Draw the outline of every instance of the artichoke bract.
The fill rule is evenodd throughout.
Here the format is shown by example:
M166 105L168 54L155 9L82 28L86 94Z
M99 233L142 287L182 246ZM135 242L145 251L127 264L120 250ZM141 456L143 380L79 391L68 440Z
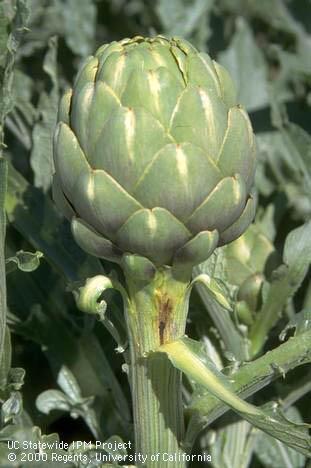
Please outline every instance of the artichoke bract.
M216 247L232 241L241 235L253 219L255 204L250 192L255 172L255 148L253 132L248 116L242 107L237 104L234 86L228 72L205 53L200 53L185 40L159 36L152 38L135 37L104 45L84 63L71 90L66 93L61 100L54 144L55 177L53 187L55 201L72 223L72 232L78 244L90 254L120 263L123 253L135 254L149 259L156 265L194 265L205 260Z

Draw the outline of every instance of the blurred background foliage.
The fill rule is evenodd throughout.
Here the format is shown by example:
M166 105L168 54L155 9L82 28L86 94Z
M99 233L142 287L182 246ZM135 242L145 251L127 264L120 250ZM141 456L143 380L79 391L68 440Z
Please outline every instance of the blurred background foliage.
M3 152L8 164L6 211L7 220L6 247L7 291L8 301L7 322L12 333L12 367L2 388L1 440L11 435L22 440L46 440L42 434L58 433L62 441L105 439L116 433L125 440L132 440L130 397L123 355L127 350L120 298L112 293L107 297L108 311L101 322L78 311L71 291L79 281L103 271L110 272L113 265L87 256L73 243L68 223L58 213L51 198L51 177L53 172L52 139L59 97L70 84L83 60L103 43L130 36L160 34L184 37L227 67L236 82L240 101L249 112L257 138L258 162L256 181L258 204L256 223L239 244L229 246L196 270L214 275L219 285L231 297L235 312L234 317L199 289L192 295L188 327L189 335L204 342L207 352L219 365L233 367L253 357L246 340L256 336L256 313L272 317L256 350L261 352L279 344L279 332L296 313L311 308L311 288L307 273L309 264L311 200L311 0L0 0L0 140L4 140ZM280 450L280 444L256 432L248 424L226 416L218 420L197 439L195 450L212 452L214 467L304 467L305 458L289 449ZM254 401L258 403L280 398L285 399L295 390L299 393L293 418L311 420L308 372L304 366L289 373L284 383L276 382L255 395ZM304 224L304 245L290 243L289 233ZM10 368L10 343L6 338L5 349L7 358L6 371ZM185 402L191 402L191 385L185 384Z

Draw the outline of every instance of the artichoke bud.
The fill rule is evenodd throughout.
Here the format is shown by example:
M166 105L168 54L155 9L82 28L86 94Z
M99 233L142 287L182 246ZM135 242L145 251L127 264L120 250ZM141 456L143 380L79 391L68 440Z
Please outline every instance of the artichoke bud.
M254 323L255 314L254 313L249 307L249 305L244 301L240 301L236 303L235 308L235 312L237 316L239 323L240 323L249 327Z
M264 280L264 276L259 273L255 273L247 278L240 287L238 291L237 297L238 301L245 301L251 311L256 311L260 308L261 302L261 291L263 284Z
M144 38L139 36L102 46L85 62L76 79L72 90L66 93L61 101L54 141L55 180L53 189L55 201L64 214L71 219L73 235L80 246L90 254L120 263L124 254L132 254L147 258L157 266L167 265L192 266L205 260L217 246L227 244L241 235L252 221L255 209L254 200L250 193L255 171L255 146L252 128L245 110L237 103L234 85L227 71L204 53L200 53L186 41L176 38L168 39L162 36Z
M267 281L275 267L279 264L280 260L276 251L272 243L265 235L257 224L253 223L245 233L229 245L223 248L223 253L224 268L226 272L226 281L237 288L237 296L236 311L241 322L249 325L255 314L262 306L262 289L265 281Z

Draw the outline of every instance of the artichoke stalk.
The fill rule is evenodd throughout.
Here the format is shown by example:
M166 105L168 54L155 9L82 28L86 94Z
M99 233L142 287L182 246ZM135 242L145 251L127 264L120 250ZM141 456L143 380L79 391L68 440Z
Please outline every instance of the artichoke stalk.
M181 375L163 355L157 359L147 356L152 350L184 334L188 307L189 286L193 266L207 259L215 249L240 237L254 217L255 205L251 192L255 169L255 146L252 128L245 110L237 103L234 85L227 71L204 53L200 53L185 40L160 36L148 39L139 36L104 45L84 63L71 90L64 95L60 103L54 142L55 175L53 185L54 198L61 211L71 220L72 233L77 243L88 253L118 263L123 268L126 280L126 305L125 316L128 329L131 357L129 378L132 391L136 450L149 456L146 466L166 467L169 461L151 461L151 454L162 452L182 454L182 443L184 427L181 396ZM184 467L185 461L175 461L174 467Z

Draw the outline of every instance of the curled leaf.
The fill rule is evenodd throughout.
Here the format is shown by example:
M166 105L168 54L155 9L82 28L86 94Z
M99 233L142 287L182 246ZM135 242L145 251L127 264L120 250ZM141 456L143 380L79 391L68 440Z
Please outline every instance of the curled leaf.
M17 252L15 256L7 258L6 261L7 267L5 272L9 273L13 271L17 268L24 272L31 272L35 270L39 267L40 263L40 259L43 257L43 253L39 251L34 252L29 252L21 250Z
M233 311L232 305L230 301L229 292L225 285L221 280L213 278L206 274L200 274L192 280L191 286L195 284L195 283L199 283L203 284L206 288L209 294L224 308L229 311Z

